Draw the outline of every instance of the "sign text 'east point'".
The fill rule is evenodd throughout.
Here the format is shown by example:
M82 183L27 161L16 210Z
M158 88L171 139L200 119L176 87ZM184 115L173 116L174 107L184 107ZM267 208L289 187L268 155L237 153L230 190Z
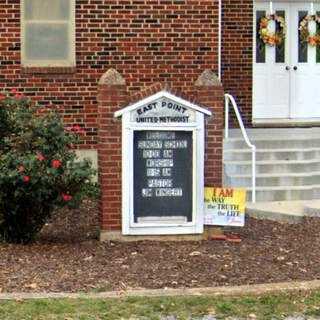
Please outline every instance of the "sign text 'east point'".
M185 115L187 108L183 106L171 102L163 101L157 101L145 105L141 107L136 110L136 123L165 123L180 122L185 123L189 122L189 115ZM172 111L178 112L178 115L170 116L147 116L148 111L158 111L165 112L166 109Z

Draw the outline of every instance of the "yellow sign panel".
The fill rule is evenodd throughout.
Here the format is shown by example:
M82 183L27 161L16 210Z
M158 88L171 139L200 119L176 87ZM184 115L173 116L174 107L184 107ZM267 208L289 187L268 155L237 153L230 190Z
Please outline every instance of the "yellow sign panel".
M204 202L205 208L205 213L204 224L211 225L236 226L244 226L245 222L246 189L215 188L209 187L205 187L205 198Z

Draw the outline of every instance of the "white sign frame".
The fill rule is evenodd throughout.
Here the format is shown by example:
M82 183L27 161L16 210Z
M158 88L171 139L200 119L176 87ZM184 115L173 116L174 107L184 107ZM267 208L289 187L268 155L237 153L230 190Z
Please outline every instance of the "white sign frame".
M116 112L115 117L122 117L122 233L125 235L149 235L192 234L203 233L204 191L204 148L205 150L204 119L205 115L210 116L211 112L205 109L172 94L167 91L161 91L155 94ZM193 195L192 222L174 222L166 223L159 221L134 222L134 132L139 130L170 131L185 131L192 132L193 149L193 166L192 170L193 186ZM139 123L132 121L132 112L159 99L166 99L183 106L189 111L194 113L192 122L184 123Z

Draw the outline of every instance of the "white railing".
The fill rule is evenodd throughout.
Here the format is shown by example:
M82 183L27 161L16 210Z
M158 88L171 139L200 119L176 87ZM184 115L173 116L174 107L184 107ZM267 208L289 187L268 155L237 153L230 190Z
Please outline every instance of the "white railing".
M236 102L232 95L228 94L225 94L225 138L228 139L229 137L229 102L230 100L233 107L235 113L243 136L246 143L251 150L252 152L252 202L255 203L256 199L256 146L251 143L249 139L245 128Z

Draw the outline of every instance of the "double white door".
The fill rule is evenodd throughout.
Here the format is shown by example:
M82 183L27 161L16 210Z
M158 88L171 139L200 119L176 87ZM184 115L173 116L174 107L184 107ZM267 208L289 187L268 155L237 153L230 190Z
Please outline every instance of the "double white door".
M320 51L319 47L304 43L299 40L299 26L302 19L311 13L312 8L312 4L308 3L303 3L273 2L272 8L269 2L261 2L255 4L255 32L253 86L253 121L276 119L287 120L313 120L320 117ZM263 44L258 35L260 18L270 13L270 9L285 18L287 30L286 37L283 46L270 46L267 44ZM317 11L320 15L320 4L314 3L313 8L315 14Z

